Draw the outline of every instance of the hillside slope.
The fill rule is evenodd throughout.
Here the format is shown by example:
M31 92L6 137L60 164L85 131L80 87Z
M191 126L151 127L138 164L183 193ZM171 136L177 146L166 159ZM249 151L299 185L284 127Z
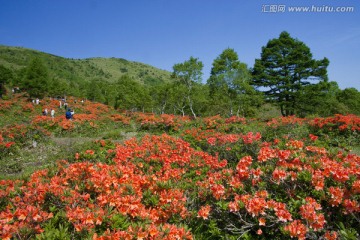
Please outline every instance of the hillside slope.
M138 81L145 84L155 84L159 82L165 82L170 80L170 72L145 64L138 62L130 61L119 58L99 58L77 59L70 59L30 49L19 47L13 47L0 45L0 64L8 68L18 71L25 68L33 58L37 57L42 59L49 71L51 77L57 79L71 80L80 79L87 81L94 79L101 79L113 82L117 80L124 75L128 75Z

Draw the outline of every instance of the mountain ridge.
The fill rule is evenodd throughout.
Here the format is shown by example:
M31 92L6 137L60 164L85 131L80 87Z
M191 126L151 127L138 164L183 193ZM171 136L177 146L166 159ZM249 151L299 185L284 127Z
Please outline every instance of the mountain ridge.
M33 49L22 47L17 47L2 45L0 45L0 65L2 65L13 70L20 71L26 68L33 58L37 57L41 59L49 71L50 78L61 79L70 81L74 79L81 79L86 81L90 81L94 79L107 80L105 81L114 82L126 75L146 85L148 85L170 81L171 77L171 73L165 70L160 69L149 64L127 60L123 58L119 58L111 57L112 58L94 57L81 59L67 58Z

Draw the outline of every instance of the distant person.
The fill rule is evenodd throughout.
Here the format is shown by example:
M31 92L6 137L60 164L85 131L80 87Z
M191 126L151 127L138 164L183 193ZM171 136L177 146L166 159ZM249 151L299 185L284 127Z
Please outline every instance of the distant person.
M74 110L70 110L72 119L74 118L74 114L75 114Z
M45 116L47 116L48 115L48 111L46 107L44 110Z
M53 109L52 108L50 113L52 118L54 118L55 114L55 110Z
M68 105L66 101L64 104L64 108L67 109Z
M36 102L36 105L39 105L40 100L37 98L35 102Z
M66 115L66 119L71 120L72 118L71 109L68 109L66 112L65 117Z

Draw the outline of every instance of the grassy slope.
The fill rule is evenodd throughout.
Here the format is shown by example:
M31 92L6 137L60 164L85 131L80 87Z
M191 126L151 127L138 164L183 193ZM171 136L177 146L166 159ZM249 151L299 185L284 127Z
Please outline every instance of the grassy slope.
M126 60L117 58L100 58L78 59L69 59L30 49L17 47L1 46L0 44L0 64L8 68L19 70L27 66L28 63L35 57L41 58L46 65L52 77L66 80L75 79L82 79L86 81L89 81L94 78L98 78L107 80L111 82L116 81L120 77L126 74L146 84L146 78L154 78L163 81L168 81L170 78L170 72L165 71L146 64Z

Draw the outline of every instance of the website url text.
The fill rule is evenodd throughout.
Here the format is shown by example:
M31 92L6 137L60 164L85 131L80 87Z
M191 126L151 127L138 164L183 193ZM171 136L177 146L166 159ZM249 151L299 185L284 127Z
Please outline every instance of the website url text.
M326 5L316 6L315 5L309 6L294 6L280 5L271 4L267 5L262 5L261 11L265 13L281 13L290 12L299 13L303 12L316 13L350 13L355 11L355 8L352 6L330 6Z

